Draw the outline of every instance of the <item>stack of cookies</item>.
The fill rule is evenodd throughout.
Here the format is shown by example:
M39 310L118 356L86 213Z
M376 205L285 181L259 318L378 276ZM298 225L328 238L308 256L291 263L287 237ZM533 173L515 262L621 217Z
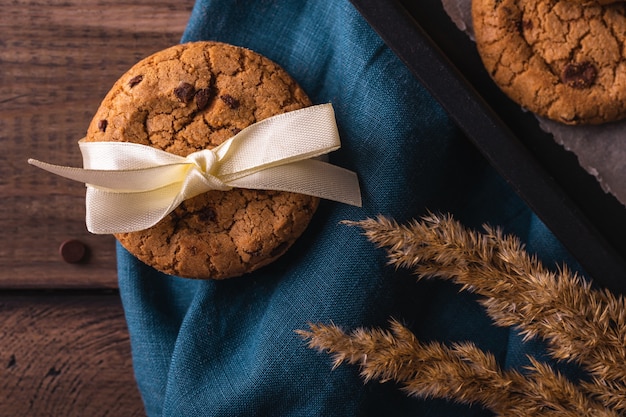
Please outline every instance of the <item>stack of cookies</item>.
M139 62L118 80L104 99L88 129L85 141L122 141L147 145L181 156L186 156L196 151L216 147L245 128L268 117L309 106L311 101L294 80L281 68L270 60L247 49L216 42L194 42L175 46L157 53ZM288 192L234 189L230 191L211 191L185 201L157 225L143 231L115 234L117 238L126 249L142 261L165 273L189 278L220 279L238 276L268 264L283 254L304 231L318 205L319 198Z

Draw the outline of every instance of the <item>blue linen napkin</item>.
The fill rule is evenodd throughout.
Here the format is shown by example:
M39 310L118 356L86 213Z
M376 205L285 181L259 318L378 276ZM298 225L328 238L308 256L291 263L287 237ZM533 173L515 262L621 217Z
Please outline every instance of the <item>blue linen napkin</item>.
M306 232L282 259L254 273L226 281L196 281L163 275L139 262L118 245L119 286L130 333L135 374L149 416L487 416L491 414L479 407L468 407L437 400L421 400L407 397L392 383L362 382L356 367L345 365L333 371L329 356L309 350L293 330L307 328L307 322L335 323L346 328L361 326L385 326L390 316L403 320L421 340L470 341L495 354L504 367L515 366L526 360L525 354L541 351L541 344L524 345L513 330L493 327L472 294L462 293L452 284L436 281L416 282L409 272L386 267L385 253L369 243L357 228L339 224L343 219L358 220L382 214L403 222L431 211L449 213L469 227L479 228L482 223L502 226L506 232L516 234L547 264L566 261L575 266L560 244L455 126L435 100L420 85L347 0L302 1L242 0L197 0L182 41L214 40L247 47L277 62L296 79L316 104L330 102L334 105L343 147L329 156L332 163L359 173L364 203L362 209L324 200Z

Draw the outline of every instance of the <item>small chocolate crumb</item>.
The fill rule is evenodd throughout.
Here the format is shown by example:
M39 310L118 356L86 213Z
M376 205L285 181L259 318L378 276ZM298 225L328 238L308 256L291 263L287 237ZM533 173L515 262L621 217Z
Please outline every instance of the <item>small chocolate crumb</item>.
M190 84L185 82L181 82L178 87L174 88L174 93L179 100L184 103L187 104L193 100L195 93L194 87Z
M108 121L105 119L99 121L97 126L98 128L101 132L105 132L108 125Z
M195 94L195 98L198 110L204 110L209 104L212 100L214 96L214 92L209 88L207 88L198 90Z
M128 82L128 86L131 88L135 87L138 84L143 80L143 75L137 75L129 80Z
M238 108L240 104L238 100L227 94L225 94L220 96L220 98L229 108L234 109Z
M561 74L561 81L569 86L573 88L580 89L589 88L594 82L597 76L597 69L591 62L582 62L580 63L570 63L565 66Z
M232 128L231 131L234 134L232 135L236 135L241 132L242 129L238 128Z

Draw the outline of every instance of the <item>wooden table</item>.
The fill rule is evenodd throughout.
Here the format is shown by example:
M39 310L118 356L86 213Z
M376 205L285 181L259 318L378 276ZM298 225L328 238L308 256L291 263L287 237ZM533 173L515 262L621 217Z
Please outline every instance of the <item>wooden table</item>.
M0 416L140 416L145 414L133 375L128 334L117 289L114 240L111 236L90 236L84 225L84 186L45 173L25 163L29 157L66 165L81 166L81 157L77 145L100 101L116 79L138 60L154 52L179 42L194 1L135 0L131 1L57 0L42 2L17 0L3 4L0 19L0 193L0 229L4 238L0 253ZM85 260L79 263L66 263L59 254L61 244L70 239L79 240L89 249Z

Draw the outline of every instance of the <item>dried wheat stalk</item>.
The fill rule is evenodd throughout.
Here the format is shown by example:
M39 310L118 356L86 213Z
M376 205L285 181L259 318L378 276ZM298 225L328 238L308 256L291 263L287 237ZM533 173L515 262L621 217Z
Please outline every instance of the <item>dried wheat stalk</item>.
M449 347L437 342L421 344L408 329L396 321L391 321L391 332L378 329L357 329L348 335L335 325L310 324L310 331L296 331L307 340L310 347L333 354L335 368L344 362L360 365L364 380L396 381L402 384L407 394L423 398L442 398L466 404L480 404L500 416L525 417L530 415L538 417L556 416L569 417L591 416L618 417L616 413L587 397L573 384L546 365L533 360L528 368L528 376L513 370L503 371L499 368L493 355L483 352L471 343L459 343Z
M345 224L360 226L370 241L387 250L390 264L398 268L411 268L419 278L432 277L446 279L461 285L462 289L482 295L482 304L497 325L517 327L527 338L540 337L548 342L550 355L557 360L577 362L593 377L591 381L573 385L548 367L533 360L530 374L525 376L515 372L497 370L494 360L469 343L448 347L438 344L424 345L415 340L408 330L396 323L392 324L392 332L361 329L348 336L334 326L312 325L310 332L301 332L302 336L308 338L310 346L334 352L336 364L346 361L361 364L366 379L393 379L403 383L413 395L449 398L468 403L478 402L498 413L512 416L520 403L537 410L538 415L566 415L560 408L563 403L575 415L618 415L626 410L626 306L624 298L595 288L565 267L553 272L544 267L537 258L529 255L517 237L504 235L500 230L485 226L484 233L468 230L449 216L430 215L404 226L384 217ZM386 350L395 343L404 348ZM526 407L520 415L529 415Z

